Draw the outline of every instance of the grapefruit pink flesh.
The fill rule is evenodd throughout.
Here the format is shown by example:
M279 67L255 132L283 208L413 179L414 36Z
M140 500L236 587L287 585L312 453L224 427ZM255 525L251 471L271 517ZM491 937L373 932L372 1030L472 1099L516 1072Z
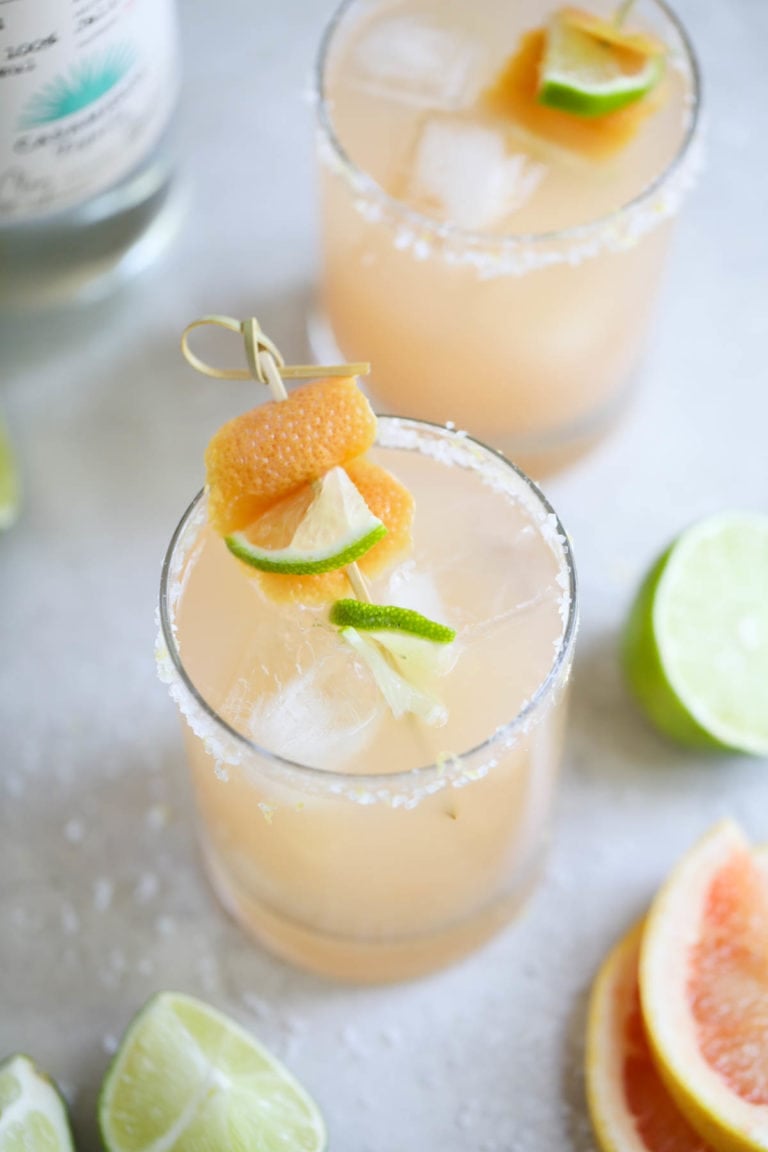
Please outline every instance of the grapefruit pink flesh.
M642 1015L638 981L638 963L642 927L640 923L622 939L603 963L591 994L587 1046L587 1083L590 1112L598 1140L605 1152L711 1152L710 1148L679 1113L653 1062Z

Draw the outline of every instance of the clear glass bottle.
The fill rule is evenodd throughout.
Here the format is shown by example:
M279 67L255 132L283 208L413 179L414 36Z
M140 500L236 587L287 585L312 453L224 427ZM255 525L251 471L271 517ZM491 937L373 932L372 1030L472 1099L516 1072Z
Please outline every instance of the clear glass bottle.
M100 295L151 259L170 227L167 210L173 159L171 133L179 86L178 41L174 0L7 0L0 8L0 311L15 311L48 306L69 298Z

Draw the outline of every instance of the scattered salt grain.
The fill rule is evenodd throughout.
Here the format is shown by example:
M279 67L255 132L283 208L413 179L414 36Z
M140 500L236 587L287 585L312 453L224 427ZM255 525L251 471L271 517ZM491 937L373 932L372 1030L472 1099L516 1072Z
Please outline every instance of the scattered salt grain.
M145 904L151 901L157 894L159 887L159 883L157 877L154 873L144 873L139 879L134 888L134 898L137 904Z
M70 904L64 903L61 909L61 918L62 928L65 934L70 935L76 935L80 927L80 918L74 907Z
M8 795L14 798L18 798L24 793L24 783L22 777L17 774L10 774L5 779L5 787Z
M473 1119L472 1110L469 1106L465 1105L458 1110L455 1121L457 1127L463 1131L467 1131L473 1126Z
M150 830L157 832L166 828L170 821L170 811L167 805L157 803L151 806L147 811L145 819L146 823Z
M100 878L95 881L93 887L93 908L99 913L105 913L111 906L114 894L114 885L111 880L104 878Z
M82 843L85 833L84 827L81 821L75 818L71 818L67 823L64 830L64 835L66 839L70 844L75 845Z
M255 994L250 992L245 992L242 996L243 1003L250 1012L260 1020L264 1021L271 1016L271 1009L267 1002Z

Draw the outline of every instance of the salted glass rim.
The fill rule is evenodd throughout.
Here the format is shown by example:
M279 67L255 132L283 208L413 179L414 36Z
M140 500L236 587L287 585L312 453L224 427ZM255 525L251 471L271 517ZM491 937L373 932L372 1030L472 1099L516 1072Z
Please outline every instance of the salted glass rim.
M159 612L161 632L175 671L197 705L241 748L278 766L323 782L342 782L348 787L388 786L410 780L422 782L445 771L445 765L438 762L390 773L362 774L343 772L304 764L281 755L251 740L222 717L197 688L184 665L178 648L169 599L169 582L177 546L206 495L202 488L187 507L172 536L163 561L160 584ZM561 673L571 654L578 623L577 581L570 541L556 512L537 484L499 451L466 434L433 422L388 416L377 416L378 422L386 426L390 424L417 432L424 428L453 442L457 440L478 448L495 462L511 470L522 482L547 516L554 518L554 526L568 578L568 616L557 653L547 674L513 719L495 729L491 735L471 748L455 754L458 761L470 760L501 742L511 741L546 703L553 689L557 687ZM418 446L412 448L404 445L405 451L419 451Z
M599 232L645 204L680 171L698 134L702 101L702 80L698 57L682 20L665 0L645 0L663 14L676 31L690 70L691 86L688 125L675 155L656 177L642 188L639 193L612 211L581 224L539 232L491 234L464 228L450 222L442 222L419 211L386 191L369 173L354 162L342 144L335 130L326 91L327 66L335 35L350 8L371 0L342 0L324 28L314 66L313 93L318 124L337 159L344 168L344 175L381 203L392 213L410 225L437 236L442 240L463 240L468 247L514 249L581 239Z

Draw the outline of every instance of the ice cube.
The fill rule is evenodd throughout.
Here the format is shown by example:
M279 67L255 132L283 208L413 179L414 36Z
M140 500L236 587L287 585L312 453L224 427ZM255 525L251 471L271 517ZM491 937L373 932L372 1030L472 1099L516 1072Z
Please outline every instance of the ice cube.
M508 138L502 130L461 116L433 116L425 121L416 145L407 192L409 202L429 214L468 230L489 230L521 208L532 196L546 172L545 167L523 152L511 151Z
M327 646L315 640L313 658L304 668L295 667L295 674L271 694L261 696L253 703L246 730L255 742L288 759L314 767L329 769L339 768L370 740L373 727L381 717L382 704L374 688L356 665L334 631Z
M435 582L431 575L419 569L413 560L407 560L394 569L387 583L384 599L387 603L414 610L436 621L445 622L446 612L439 592Z
M375 24L357 44L353 58L353 73L345 78L347 82L385 99L413 106L447 110L461 107L466 97L473 65L477 55L475 46L444 28L413 15L390 18Z

